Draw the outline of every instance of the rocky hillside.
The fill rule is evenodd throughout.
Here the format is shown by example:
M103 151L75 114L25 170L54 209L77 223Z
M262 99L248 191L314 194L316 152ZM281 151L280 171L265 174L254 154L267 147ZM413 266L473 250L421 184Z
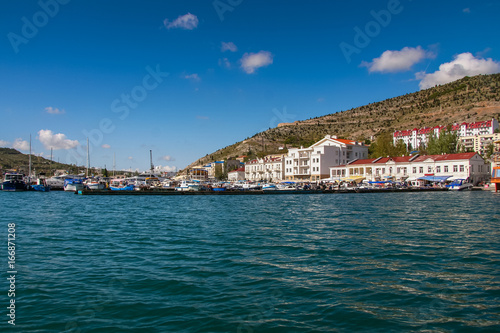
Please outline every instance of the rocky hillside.
M280 152L286 152L286 148L279 151L279 147L308 146L328 134L360 141L372 140L379 132L409 129L420 127L451 124L465 121L470 122L479 121L495 118L500 119L500 74L466 77L454 82L360 107L344 111L337 112L319 117L287 124L280 124L276 127L260 133L227 147L220 149L197 160L186 168L218 160L244 155L256 156Z

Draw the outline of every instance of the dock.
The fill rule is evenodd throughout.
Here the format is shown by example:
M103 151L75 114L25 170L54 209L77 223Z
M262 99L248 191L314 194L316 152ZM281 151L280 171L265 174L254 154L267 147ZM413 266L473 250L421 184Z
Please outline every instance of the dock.
M287 190L283 191L277 190L273 191L255 190L247 190L243 191L239 190L213 191L177 191L158 189L134 191L123 191L101 190L80 190L74 193L81 195L160 195L173 196L212 195L277 195L298 194L302 195L313 194L330 194L353 193L383 193L394 192L398 193L405 192L433 192L448 191L447 188L392 188L388 189L344 189L322 190Z

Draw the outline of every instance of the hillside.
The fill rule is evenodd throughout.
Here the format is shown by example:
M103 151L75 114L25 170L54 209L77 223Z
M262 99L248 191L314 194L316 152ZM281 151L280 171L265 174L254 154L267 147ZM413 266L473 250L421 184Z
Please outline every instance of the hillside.
M495 118L500 118L500 74L467 77L450 83L359 107L293 123L282 124L227 147L218 150L201 158L189 165L186 169L213 161L245 155L259 156L272 153L284 152L278 147L307 146L317 141L328 134L360 141L370 140L383 131L401 130L427 126L446 125L465 121L470 122L479 121Z
M18 170L24 173L28 173L29 167L29 155L23 154L15 149L9 148L0 148L0 169L6 170L13 169ZM32 170L36 170L37 173L43 172L52 174L51 170L67 170L77 174L78 170L75 166L54 162L39 156L32 155Z

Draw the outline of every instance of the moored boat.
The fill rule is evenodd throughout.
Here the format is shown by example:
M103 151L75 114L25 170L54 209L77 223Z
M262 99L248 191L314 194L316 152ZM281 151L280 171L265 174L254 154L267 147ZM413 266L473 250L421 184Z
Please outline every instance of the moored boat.
M186 180L183 180L180 184L179 186L175 187L175 190L178 191L200 191L201 189L201 184L198 182Z
M127 180L125 179L112 179L109 186L110 190L115 191L134 191L135 187L133 184L129 184Z
M474 185L470 183L465 179L455 179L453 182L446 186L450 190L460 191L465 190L472 190L473 186Z
M64 180L64 191L76 192L77 191L82 190L84 189L83 180L78 178L69 178Z
M25 181L24 182L24 177L22 174L14 173L6 173L4 177L4 181L2 183L2 190L5 191L24 191L28 189L28 187Z

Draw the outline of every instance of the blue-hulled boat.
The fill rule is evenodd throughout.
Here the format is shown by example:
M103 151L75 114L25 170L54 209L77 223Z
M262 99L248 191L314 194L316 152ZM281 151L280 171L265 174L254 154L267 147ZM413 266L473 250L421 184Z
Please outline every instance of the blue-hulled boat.
M24 176L22 174L14 173L6 173L4 179L2 183L2 190L5 191L25 191L29 188L24 180Z

